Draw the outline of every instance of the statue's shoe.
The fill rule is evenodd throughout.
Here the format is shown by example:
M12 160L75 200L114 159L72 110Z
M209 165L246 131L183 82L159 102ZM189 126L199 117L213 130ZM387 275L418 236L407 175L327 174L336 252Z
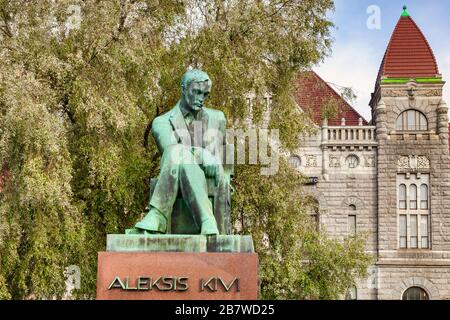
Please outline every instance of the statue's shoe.
M139 222L135 225L135 228L143 230L148 232L151 234L158 233L162 233L162 234L166 233L167 228L167 224L164 217L160 213L153 209L151 209L148 214L144 217L144 219Z
M130 228L132 229L125 229L125 234L144 234L145 230L134 228Z
M145 235L158 234L162 234L161 232L153 231L149 231L142 229L136 228L133 228L129 229L125 229L125 234L136 234Z
M204 235L218 235L219 233L216 222L214 220L210 219L203 222L201 228L201 234Z

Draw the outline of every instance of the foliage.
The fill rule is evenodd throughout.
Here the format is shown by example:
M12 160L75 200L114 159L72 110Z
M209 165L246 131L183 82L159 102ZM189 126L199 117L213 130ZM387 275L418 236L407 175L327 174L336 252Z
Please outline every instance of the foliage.
M346 100L349 104L354 105L355 101L356 103L357 96L353 89L350 87L342 87L341 90L341 94L342 98Z
M65 295L64 269L73 263L81 268L81 289L74 291L75 297L95 297L97 251L104 250L106 234L122 232L141 217L148 200L148 179L158 173L159 157L154 142L148 137L154 116L171 109L179 97L179 79L188 67L198 67L207 71L213 80L214 87L208 104L224 111L231 125L249 116L244 96L251 91L260 94L269 90L274 94L273 109L270 126L279 129L283 146L290 149L298 145L297 133L309 129L303 118L296 113L293 83L299 71L307 69L322 59L330 47L329 29L332 25L326 18L326 12L334 7L331 0L288 0L282 1L220 0L174 0L50 1L0 0L0 161L8 165L9 177L4 186L0 207L0 298L61 298ZM269 251L259 247L263 271L264 297L337 297L360 271L361 246L342 244L318 234L308 241L300 231L298 239L308 244L309 267L299 274L298 259L306 254L281 246L284 233L295 234L301 216L294 203L305 201L304 197L294 198L290 192L293 183L301 191L298 179L283 181L290 176L285 166L272 179L256 176L258 166L238 168L236 182L238 189L235 212L243 213L254 225L249 229L258 244L262 230L267 227L273 248ZM296 291L282 292L280 280L300 284ZM345 263L336 263L336 252L344 252ZM270 224L256 224L268 211ZM255 104L254 110L257 115L263 104ZM330 241L325 248L319 241ZM324 268L324 277L320 276L320 268ZM298 241L286 236L286 241ZM351 268L347 274L341 270Z
M329 237L323 227L318 226L309 214L318 209L316 203L301 189L306 180L287 165L286 161L281 161L278 175L271 177L261 177L255 166L241 166L238 170L238 176L242 175L247 178L236 181L236 193L233 199L235 219L239 231L244 234L252 233L260 260L261 293L263 299L338 299L350 287L355 284L355 279L366 277L366 269L372 258L364 252L364 235L346 238L341 241Z
M325 119L331 119L337 115L339 109L339 105L341 102L340 100L334 97L331 97L325 101L322 107L322 118Z

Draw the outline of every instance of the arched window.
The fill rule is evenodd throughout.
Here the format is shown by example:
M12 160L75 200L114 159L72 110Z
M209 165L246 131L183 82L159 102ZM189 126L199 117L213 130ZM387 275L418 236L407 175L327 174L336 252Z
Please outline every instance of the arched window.
M411 184L409 188L410 189L409 191L410 205L410 209L415 210L417 209L417 187L415 184Z
M350 204L352 205L349 205L349 212L350 210L348 217L348 234L352 236L356 235L356 207L354 204Z
M296 169L300 167L301 165L301 159L300 157L296 155L292 155L289 159L289 162L292 167Z
M429 297L426 291L423 289L419 287L410 287L403 293L402 300L429 300Z
M409 109L403 112L398 116L396 123L396 131L427 131L428 127L427 120L424 114L416 110Z
M424 210L428 209L428 187L426 184L422 184L420 188L420 209Z
M406 186L405 184L401 184L399 187L399 209L405 210L406 208Z

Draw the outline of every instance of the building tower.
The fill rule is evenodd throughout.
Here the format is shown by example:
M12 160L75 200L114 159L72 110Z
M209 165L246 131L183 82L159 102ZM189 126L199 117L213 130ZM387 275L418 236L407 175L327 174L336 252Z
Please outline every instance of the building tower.
M435 57L424 35L404 7L403 12L394 30L380 67L370 105L372 110L372 123L376 125L377 149L377 223L378 227L377 252L378 282L377 291L377 299L406 299L410 298L431 299L441 299L450 298L450 169L449 162L448 109L442 98L444 82L439 72Z

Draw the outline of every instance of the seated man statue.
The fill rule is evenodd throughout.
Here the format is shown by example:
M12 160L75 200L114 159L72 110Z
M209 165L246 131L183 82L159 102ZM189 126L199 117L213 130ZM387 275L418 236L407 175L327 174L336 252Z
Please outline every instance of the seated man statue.
M173 109L155 119L152 124L152 134L162 155L159 176L150 200L149 211L144 218L136 224L135 228L146 233L167 233L174 204L180 191L183 199L197 224L201 229L201 235L215 235L219 234L217 223L213 212L212 204L208 197L207 178L213 178L217 186L224 183L223 159L220 154L225 142L225 132L226 120L224 114L220 111L204 107L204 101L210 92L212 83L209 77L205 72L198 70L188 70L183 76L181 82L182 96Z

